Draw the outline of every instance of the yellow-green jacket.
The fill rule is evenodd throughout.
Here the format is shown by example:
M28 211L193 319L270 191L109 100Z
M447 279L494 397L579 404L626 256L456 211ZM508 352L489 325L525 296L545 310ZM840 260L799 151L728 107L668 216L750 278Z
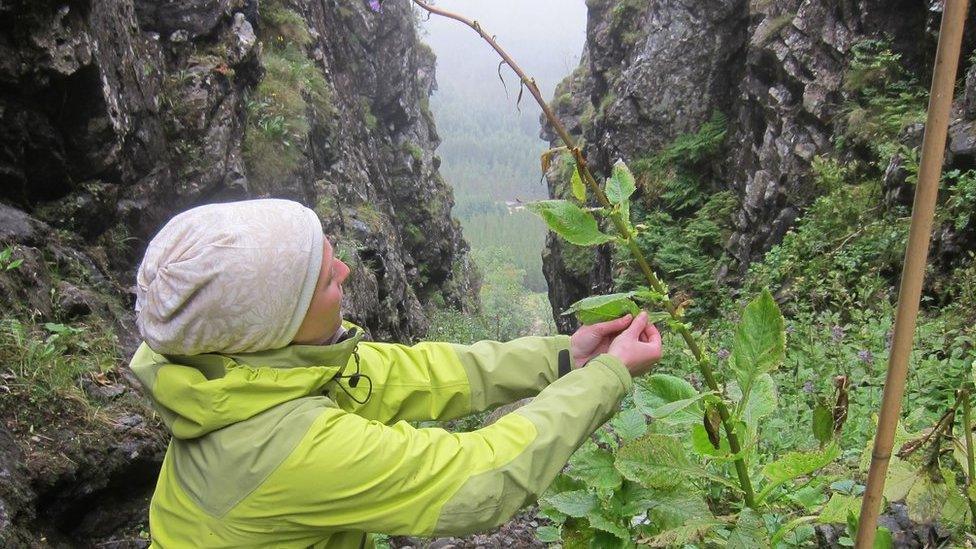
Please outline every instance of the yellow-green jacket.
M570 370L567 336L522 338L508 343L482 342L469 346L427 342L412 346L364 342L355 329L351 337L331 346L292 346L272 351L235 355L162 356L143 344L130 363L172 435L149 511L153 546L161 549L199 547L302 547L357 548L371 545L364 532L422 536L463 535L499 525L545 490L577 447L611 415L632 384L626 368L615 358L602 354L583 368ZM452 419L538 394L532 402L489 426L470 433L452 433L436 428L414 428L407 421ZM365 377L349 386L357 364L372 383L371 397Z

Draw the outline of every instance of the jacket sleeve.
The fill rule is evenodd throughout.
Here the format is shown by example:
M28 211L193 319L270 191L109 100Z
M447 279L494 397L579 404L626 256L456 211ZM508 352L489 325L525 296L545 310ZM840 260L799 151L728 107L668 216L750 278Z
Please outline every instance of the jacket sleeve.
M507 521L516 511L542 494L582 442L611 416L632 385L628 372L617 359L602 354L583 368L568 373L545 389L529 404L485 428L469 433L450 433L438 428L417 429L402 421L390 427L338 409L331 409L318 418L291 456L270 476L262 489L249 496L239 517L257 528L282 528L278 521L285 520L294 533L323 530L350 530L398 535L462 535L491 528ZM268 517L268 509L275 509L274 517Z
M484 341L468 346L434 342L426 342L411 346L395 344L365 342L358 345L360 371L370 378L361 380L355 388L344 387L349 393L336 386L329 394L341 408L366 418L389 424L401 420L411 421L446 420L489 409L537 394L564 373L571 370L568 336L549 337L526 337L504 343ZM345 371L346 376L356 371L352 363ZM369 398L363 403L356 402L350 395L361 401L369 394ZM369 382L373 390L369 393Z

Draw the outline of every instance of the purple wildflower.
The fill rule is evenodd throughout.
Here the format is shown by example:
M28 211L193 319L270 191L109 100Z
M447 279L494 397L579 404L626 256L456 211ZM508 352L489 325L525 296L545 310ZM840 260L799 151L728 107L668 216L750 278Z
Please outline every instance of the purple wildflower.
M812 394L815 390L814 384L811 380L807 380L804 384L802 388L803 391L808 394Z
M381 0L369 0L368 2L369 8L373 11L377 13L382 13L382 4Z
M842 341L845 336L845 331L840 325L836 325L831 328L831 336L832 340L836 343Z
M869 350L860 350L857 354L858 359L867 364L872 364L874 360L873 353Z
M722 360L729 358L730 354L731 354L729 350L724 348L721 348L717 353L718 358Z

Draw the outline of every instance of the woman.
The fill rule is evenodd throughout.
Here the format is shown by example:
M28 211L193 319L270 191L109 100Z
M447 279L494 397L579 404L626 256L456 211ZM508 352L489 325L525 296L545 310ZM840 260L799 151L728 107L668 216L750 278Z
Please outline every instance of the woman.
M137 321L144 342L130 364L172 435L149 511L153 547L360 547L371 545L366 532L420 536L461 535L498 526L544 491L579 445L612 415L632 385L631 377L645 373L661 356L661 339L644 314L581 328L573 336L529 337L506 343L486 341L467 346L430 342L409 346L362 341L362 331L341 321L340 302L349 267L337 259L315 213L297 203L283 200L257 200L197 207L173 218L150 243L137 275ZM448 420L535 395L534 401L483 429L468 433L413 428L407 421Z

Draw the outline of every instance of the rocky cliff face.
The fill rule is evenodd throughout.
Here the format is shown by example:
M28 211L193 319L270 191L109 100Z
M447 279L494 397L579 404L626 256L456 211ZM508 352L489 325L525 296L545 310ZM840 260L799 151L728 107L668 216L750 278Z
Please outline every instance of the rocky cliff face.
M438 173L438 136L426 101L434 85L434 54L418 40L413 13L407 0L387 1L381 14L372 13L365 2L289 0L108 0L0 0L0 252L0 271L0 301L5 311L0 393L0 476L7 480L0 487L0 546L30 545L43 536L51 543L93 542L138 532L165 440L119 366L139 341L131 317L133 275L146 243L168 218L180 211L203 203L270 196L297 200L315 209L343 259L353 267L343 303L348 318L368 328L376 338L410 340L426 332L425 305L434 302L466 308L473 292L466 244L450 211L453 195ZM86 354L72 329L105 335L105 354L115 358L103 372L79 372L86 391L77 407L65 400L46 409L22 380L29 363L9 337L15 324L26 334L47 322L57 350Z
M718 275L734 283L756 259L778 242L817 193L811 190L812 160L829 151L842 118L843 84L855 44L866 39L887 39L910 73L928 83L940 13L938 3L862 0L770 0L766 1L712 0L706 2L626 0L590 0L586 49L580 67L557 88L553 106L575 134L582 137L598 171L605 173L618 157L630 162L653 155L676 137L697 130L715 111L726 116L728 136L722 152L696 169L710 189L734 191L738 204L730 221L732 231ZM584 265L564 260L570 248L550 239L543 260L555 311L590 292L608 288L608 251L586 256ZM951 157L964 169L972 148L959 136ZM565 197L564 179L554 171L549 174L551 195ZM953 135L971 136L970 113L954 123ZM971 80L960 103L960 113L973 93ZM971 31L964 50L964 58L973 50ZM557 145L543 120L544 134Z

